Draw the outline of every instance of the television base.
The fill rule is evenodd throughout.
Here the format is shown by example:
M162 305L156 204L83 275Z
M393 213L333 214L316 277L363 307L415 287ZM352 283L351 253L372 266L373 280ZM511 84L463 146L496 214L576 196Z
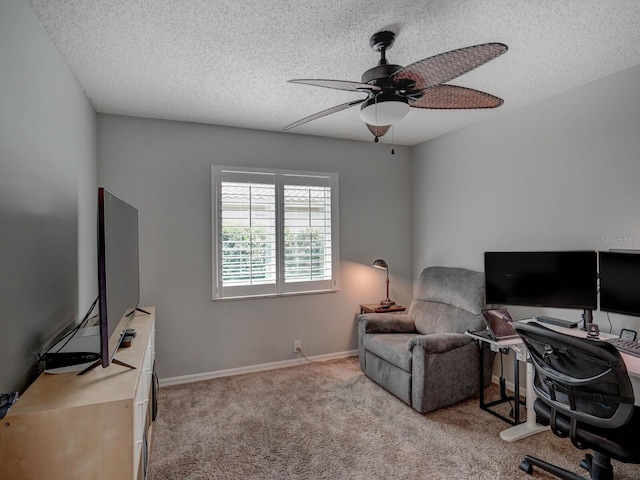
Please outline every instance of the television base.
M79 376L87 373L102 364L102 360L98 360L77 374L79 375ZM113 358L110 362L132 369L136 369L137 367L118 360L118 359Z
M122 366L127 367L131 369L135 369L138 368L134 366L126 363L114 358L113 360L112 358L112 363L114 363Z

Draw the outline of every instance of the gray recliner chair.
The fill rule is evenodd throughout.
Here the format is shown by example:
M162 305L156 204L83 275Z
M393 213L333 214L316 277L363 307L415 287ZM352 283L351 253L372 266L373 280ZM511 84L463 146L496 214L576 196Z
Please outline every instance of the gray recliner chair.
M380 313L360 314L358 326L360 367L367 376L422 414L455 403L477 394L479 389L479 346L472 338L463 334L468 330L478 330L485 327L479 311L484 307L484 274L466 269L446 267L429 267L424 269L414 290L414 298L406 314ZM485 348L485 367L482 378L486 385L490 383L494 354Z

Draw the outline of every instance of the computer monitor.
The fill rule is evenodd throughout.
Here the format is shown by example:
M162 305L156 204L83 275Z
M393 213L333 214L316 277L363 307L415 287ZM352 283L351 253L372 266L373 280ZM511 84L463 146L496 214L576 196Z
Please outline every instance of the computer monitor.
M590 310L597 308L597 253L593 251L544 251L542 252L485 252L486 303L491 304L583 309Z
M608 312L625 314L635 316L640 316L640 251L632 250L625 252L617 251L599 252L600 290L600 310Z

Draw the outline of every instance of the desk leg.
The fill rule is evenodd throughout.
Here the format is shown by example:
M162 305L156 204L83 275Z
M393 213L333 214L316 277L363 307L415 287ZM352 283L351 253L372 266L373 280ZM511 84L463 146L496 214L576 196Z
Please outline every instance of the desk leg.
M514 399L514 421L516 425L520 424L520 393L519 370L519 363L518 359L517 352L513 352L514 354Z
M492 410L491 407L508 402L512 400L516 400L516 408L519 408L518 398L509 396L503 397L502 395L498 400L494 400L487 403L485 400L484 375L484 348L481 341L479 344L480 349L479 358L479 363L480 367L479 372L479 384L480 408L483 410L512 425L516 425L519 420L518 413L515 417L515 421L500 414ZM517 358L516 363L517 365Z
M484 349L483 342L478 342L479 350L479 393L480 409L486 410L485 402L484 373L483 375L484 367Z
M526 366L526 395L527 417L526 422L515 426L501 432L500 435L502 439L508 442L513 442L544 431L551 427L537 424L536 420L536 416L533 405L536 398L535 392L533 390L533 367L531 363L527 361ZM514 377L518 379L518 369L516 368ZM515 396L519 395L518 391Z

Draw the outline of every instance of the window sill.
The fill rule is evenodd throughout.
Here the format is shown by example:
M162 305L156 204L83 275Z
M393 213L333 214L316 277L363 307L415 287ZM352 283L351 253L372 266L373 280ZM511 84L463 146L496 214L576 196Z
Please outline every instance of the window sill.
M237 296L233 297L217 298L211 300L215 302L220 301L248 300L251 299L260 299L271 298L286 297L306 295L315 295L336 293L339 292L339 289L329 289L327 290L308 291L272 294L251 295L243 296Z

